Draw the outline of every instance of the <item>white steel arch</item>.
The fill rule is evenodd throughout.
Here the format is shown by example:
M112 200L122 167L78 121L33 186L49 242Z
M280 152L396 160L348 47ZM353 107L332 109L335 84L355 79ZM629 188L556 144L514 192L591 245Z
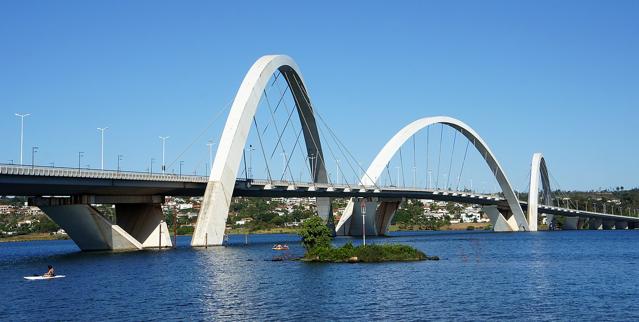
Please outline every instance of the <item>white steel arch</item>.
M534 153L533 156L531 166L531 174L528 198L528 210L527 212L530 231L538 231L538 211L539 189L539 179L541 175L541 182L542 180L543 194L542 198L545 205L552 205L552 198L549 177L545 160L542 153Z
M270 55L262 57L256 61L246 75L237 93L231 108L216 154L207 186L191 244L193 246L222 245L228 212L243 152L256 111L265 88L269 80L278 69L282 75L286 79L294 99L302 127L307 150L309 156L315 156L316 160L310 159L314 182L321 183L327 183L327 177L320 139L312 107L298 66L291 58L285 55ZM323 217L327 215L330 204L329 198L317 198L318 210Z
M436 116L419 119L402 128L382 149L371 164L361 180L365 186L371 186L375 184L382 174L386 166L404 143L420 130L434 124L443 124L453 128L462 134L473 143L476 149L482 156L495 176L513 215L516 223L516 227L512 227L514 231L530 229L528 223L514 191L501 166L488 146L480 136L469 126L461 121L454 118L443 116ZM337 232L352 217L354 206L351 199L336 228ZM383 232L387 227L380 227Z

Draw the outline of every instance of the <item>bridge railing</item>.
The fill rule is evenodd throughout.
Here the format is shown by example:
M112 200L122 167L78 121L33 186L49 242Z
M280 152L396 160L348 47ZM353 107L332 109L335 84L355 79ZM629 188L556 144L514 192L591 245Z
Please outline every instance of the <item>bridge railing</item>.
M71 177L80 178L103 179L130 180L159 181L189 182L200 183L208 182L208 176L204 176L177 174L167 174L143 172L116 170L107 170L80 168L35 166L19 165L0 164L0 174L8 175L43 176L50 177Z

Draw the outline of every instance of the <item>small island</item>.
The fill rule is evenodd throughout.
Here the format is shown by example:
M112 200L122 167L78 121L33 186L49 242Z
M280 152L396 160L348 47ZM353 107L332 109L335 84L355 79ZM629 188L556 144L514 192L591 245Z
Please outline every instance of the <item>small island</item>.
M301 260L307 262L355 263L361 262L370 263L377 262L402 261L440 260L437 256L428 256L421 251L407 245L395 244L381 244L354 246L349 242L343 246L335 249L331 244L332 235L329 229L317 215L305 221L299 233L306 251L305 255Z

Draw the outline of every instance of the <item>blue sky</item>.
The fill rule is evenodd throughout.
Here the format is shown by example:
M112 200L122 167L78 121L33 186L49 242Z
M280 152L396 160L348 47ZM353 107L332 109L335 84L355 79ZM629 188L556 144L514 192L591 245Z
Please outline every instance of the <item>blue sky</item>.
M525 182L532 153L544 152L553 175L564 189L594 189L618 186L639 187L638 147L639 113L639 1L416 1L386 2L378 1L309 3L301 1L223 2L201 1L1 1L0 8L0 163L19 160L19 121L14 112L33 113L26 120L25 163L31 163L30 146L38 146L37 163L77 166L77 151L84 151L83 165L99 166L99 133L95 127L108 126L105 149L106 168L115 168L118 154L124 154L123 168L145 170L150 158L161 159L160 135L167 135L167 163L171 162L194 141L193 147L180 156L189 172L207 156L205 140L218 138L224 120L217 122L204 136L195 140L219 111L231 101L247 69L263 54L281 53L291 55L301 67L314 105L353 153L366 165L397 130L417 117L449 114L473 126L488 142L516 187Z

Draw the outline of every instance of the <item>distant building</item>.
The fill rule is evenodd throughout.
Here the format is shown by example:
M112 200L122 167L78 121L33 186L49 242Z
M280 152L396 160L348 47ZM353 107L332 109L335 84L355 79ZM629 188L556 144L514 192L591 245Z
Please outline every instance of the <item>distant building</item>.
M0 205L0 214L10 214L14 212L15 211L15 207L11 205Z

